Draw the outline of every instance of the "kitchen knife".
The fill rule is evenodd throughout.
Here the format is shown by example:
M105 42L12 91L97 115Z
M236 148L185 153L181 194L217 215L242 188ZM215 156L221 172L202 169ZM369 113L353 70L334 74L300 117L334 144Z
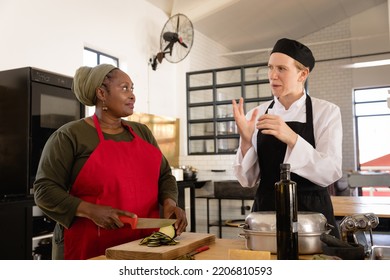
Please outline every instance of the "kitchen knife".
M124 223L130 224L131 228L134 229L155 228L159 228L168 226L174 224L176 221L176 219L171 219L151 218L141 218L135 217L137 218L133 218L126 216L120 216L120 220Z

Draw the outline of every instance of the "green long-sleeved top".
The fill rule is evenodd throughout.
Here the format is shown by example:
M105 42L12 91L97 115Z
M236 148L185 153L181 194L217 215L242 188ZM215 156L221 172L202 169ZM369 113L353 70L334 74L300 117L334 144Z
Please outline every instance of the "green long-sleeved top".
M77 208L81 200L69 194L69 192L79 172L91 154L99 143L99 139L96 129L87 123L83 119L68 123L63 126L53 133L48 140L43 150L39 164L34 185L34 196L36 204L40 207L45 214L66 228L70 227L75 216ZM177 202L178 191L175 178L171 173L170 165L163 155L160 171L160 176L158 184L158 198L160 205L165 199L170 198ZM158 145L156 140L146 125L135 122L123 121L131 127L138 136L157 147ZM115 141L132 141L133 137L126 128L122 133L113 135L103 133L105 140L111 139Z

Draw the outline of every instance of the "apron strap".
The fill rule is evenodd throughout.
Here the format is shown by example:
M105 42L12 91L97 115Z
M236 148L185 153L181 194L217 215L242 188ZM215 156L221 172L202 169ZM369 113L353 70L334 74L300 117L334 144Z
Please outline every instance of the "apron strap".
M95 126L96 129L99 137L99 139L101 142L104 141L104 137L102 131L97 117L95 113L93 116L93 119Z
M104 137L97 117L95 113L93 116L93 120L99 137L99 139L101 142L104 141ZM129 131L133 138L137 138L137 134L135 133L131 127L123 122L121 122L122 126Z

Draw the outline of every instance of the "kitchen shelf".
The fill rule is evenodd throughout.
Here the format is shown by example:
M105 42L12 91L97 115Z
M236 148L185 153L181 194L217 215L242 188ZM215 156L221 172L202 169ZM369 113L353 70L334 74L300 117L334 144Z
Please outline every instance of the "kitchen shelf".
M269 86L268 75L268 67L267 63L254 64L214 69L186 73L187 93L187 121L188 143L188 155L195 155L224 154L234 154L237 150L239 143L239 135L235 123L232 110L232 99L239 100L242 96L244 99L244 108L246 112L259 105L263 102L268 101L272 99L272 94Z

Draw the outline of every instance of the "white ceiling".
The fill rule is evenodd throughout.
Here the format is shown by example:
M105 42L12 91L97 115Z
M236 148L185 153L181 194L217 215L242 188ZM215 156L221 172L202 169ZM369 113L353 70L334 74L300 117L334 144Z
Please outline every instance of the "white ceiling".
M192 22L195 29L211 39L221 44L233 52L251 52L255 50L271 48L278 38L285 37L298 39L373 7L388 1L386 0L217 0L146 0L160 8L169 16L181 13L187 16Z

